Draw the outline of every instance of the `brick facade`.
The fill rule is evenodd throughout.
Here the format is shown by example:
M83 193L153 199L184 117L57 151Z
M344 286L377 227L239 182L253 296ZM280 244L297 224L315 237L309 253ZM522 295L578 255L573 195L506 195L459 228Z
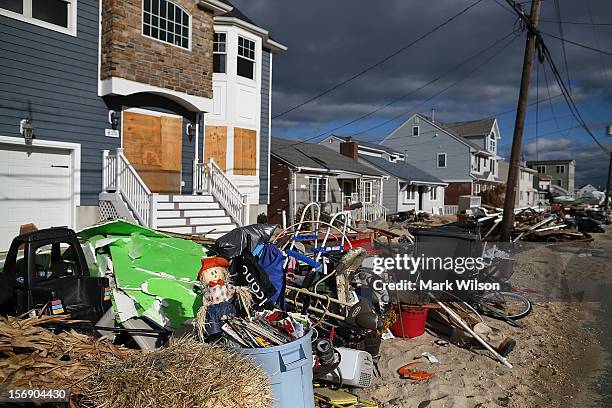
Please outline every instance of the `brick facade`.
M450 182L445 190L444 205L457 205L459 196L472 194L472 183L468 182Z
M188 0L174 0L175 4L182 6L191 16L191 51L147 37L142 34L142 0L102 0L102 30L101 69L100 76L102 80L112 77L118 77L199 97L212 98L212 67L213 15L197 6L198 1Z
M270 166L270 203L268 206L268 222L272 223L281 224L282 220L282 210L285 210L287 214L287 218L289 218L289 186L292 182L291 178L291 174L287 165L271 157Z

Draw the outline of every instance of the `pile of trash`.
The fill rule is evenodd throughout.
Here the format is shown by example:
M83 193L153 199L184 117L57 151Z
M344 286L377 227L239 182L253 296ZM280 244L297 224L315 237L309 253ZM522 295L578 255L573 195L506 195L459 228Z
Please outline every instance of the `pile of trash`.
M531 207L515 210L514 227L512 234L512 242L522 241L537 242L558 242L573 241L588 242L593 240L592 233L603 233L612 218L611 215L596 207L584 206L563 206L554 203L551 207ZM464 218L477 220L481 226L482 239L489 241L497 241L501 230L500 226L503 216L503 209L482 205L482 206L470 209Z

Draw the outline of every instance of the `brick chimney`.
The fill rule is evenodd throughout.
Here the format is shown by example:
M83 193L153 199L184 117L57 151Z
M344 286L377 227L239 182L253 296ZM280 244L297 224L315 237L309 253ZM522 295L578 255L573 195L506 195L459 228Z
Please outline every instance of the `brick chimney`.
M341 154L346 156L355 160L358 160L358 143L349 138L347 141L343 142L340 143L340 152Z

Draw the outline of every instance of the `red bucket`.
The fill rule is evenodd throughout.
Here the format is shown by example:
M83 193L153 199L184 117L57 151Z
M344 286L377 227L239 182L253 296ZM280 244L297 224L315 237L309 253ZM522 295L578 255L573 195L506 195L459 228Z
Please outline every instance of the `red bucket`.
M394 336L411 338L423 335L425 331L425 325L427 318L428 308L402 306L401 321L399 316L394 324L389 327ZM403 336L402 333L402 321L403 323ZM399 310L396 307L396 312Z

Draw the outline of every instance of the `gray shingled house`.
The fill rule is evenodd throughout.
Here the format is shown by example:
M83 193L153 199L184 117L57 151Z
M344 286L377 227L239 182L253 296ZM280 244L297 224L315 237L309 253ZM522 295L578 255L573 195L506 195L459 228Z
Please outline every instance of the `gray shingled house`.
M406 162L403 153L397 152L388 147L370 142L354 140L349 137L330 135L318 144L350 156L357 153L359 162L382 172L385 176L383 180L383 198L382 203L389 213L395 213L413 210L420 211L425 211L438 214L444 210L446 182Z
M357 160L346 156L318 144L273 137L271 146L270 185L270 203L268 207L268 218L270 222L280 223L282 219L282 210L286 211L289 220L294 219L297 212L310 202L319 202L322 210L331 214L348 208L359 201L363 206L356 216L369 220L384 216L382 182L384 173L361 163Z

